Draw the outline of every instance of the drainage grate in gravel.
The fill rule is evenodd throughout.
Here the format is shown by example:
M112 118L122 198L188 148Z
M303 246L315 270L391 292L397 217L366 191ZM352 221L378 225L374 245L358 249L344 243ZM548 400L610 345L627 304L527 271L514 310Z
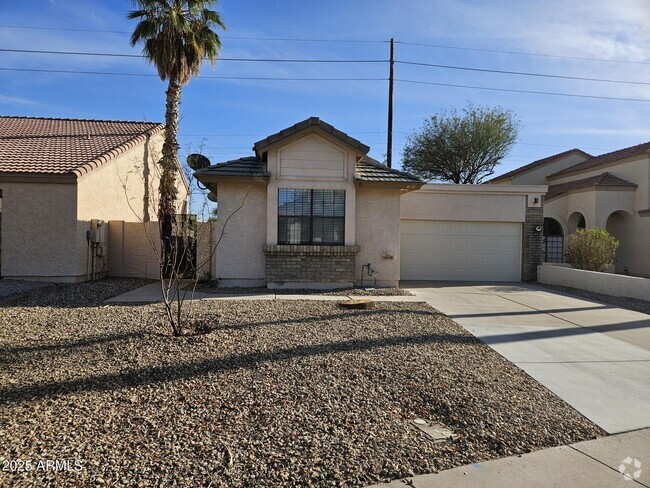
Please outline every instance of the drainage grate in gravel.
M412 422L417 428L425 433L433 439L435 443L440 443L448 441L452 441L458 438L458 435L453 432L448 426L440 423L433 423L423 419L417 418L412 421Z

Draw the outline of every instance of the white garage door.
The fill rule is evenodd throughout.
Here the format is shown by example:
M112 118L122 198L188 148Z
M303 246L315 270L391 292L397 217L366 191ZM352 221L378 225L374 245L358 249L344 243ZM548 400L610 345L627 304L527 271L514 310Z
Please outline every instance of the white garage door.
M520 281L521 243L521 223L436 221L401 220L401 280L490 281Z

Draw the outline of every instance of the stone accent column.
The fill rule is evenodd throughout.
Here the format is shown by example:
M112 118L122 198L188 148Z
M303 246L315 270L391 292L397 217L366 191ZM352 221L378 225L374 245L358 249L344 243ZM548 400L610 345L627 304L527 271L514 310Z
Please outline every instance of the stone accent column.
M537 266L542 264L544 258L543 237L543 224L544 220L543 211L543 196L535 196L529 195L523 227L522 258L522 281L537 281ZM532 199L539 198L539 204L535 204Z
M297 284L302 283L340 284L342 286L351 286L355 279L355 267L356 255L359 251L359 246L330 246L308 245L264 245L265 261L265 271L267 284L271 283L283 285L289 283Z

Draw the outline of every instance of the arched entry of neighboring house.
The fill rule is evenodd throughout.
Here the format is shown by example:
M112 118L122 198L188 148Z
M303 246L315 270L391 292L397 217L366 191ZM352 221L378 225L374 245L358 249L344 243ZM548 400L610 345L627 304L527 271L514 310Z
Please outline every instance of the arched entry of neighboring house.
M584 215L580 212L574 212L569 216L568 221L568 229L570 234L574 233L579 229L586 229L586 220Z
M545 254L545 262L554 263L562 263L564 259L564 237L561 224L556 220L552 218L544 218L544 230Z
M616 238L619 242L619 246L616 253L615 268L615 273L625 273L634 272L629 268L633 267L631 261L631 242L633 237L631 232L632 226L632 218L630 214L623 210L619 210L612 213L606 220L606 230Z

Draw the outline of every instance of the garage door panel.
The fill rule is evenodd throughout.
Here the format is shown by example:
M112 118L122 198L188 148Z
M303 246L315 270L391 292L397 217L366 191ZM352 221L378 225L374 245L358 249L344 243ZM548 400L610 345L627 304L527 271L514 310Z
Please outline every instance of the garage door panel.
M493 281L519 281L521 265L521 223L485 222L458 222L401 220L401 279L406 280Z

